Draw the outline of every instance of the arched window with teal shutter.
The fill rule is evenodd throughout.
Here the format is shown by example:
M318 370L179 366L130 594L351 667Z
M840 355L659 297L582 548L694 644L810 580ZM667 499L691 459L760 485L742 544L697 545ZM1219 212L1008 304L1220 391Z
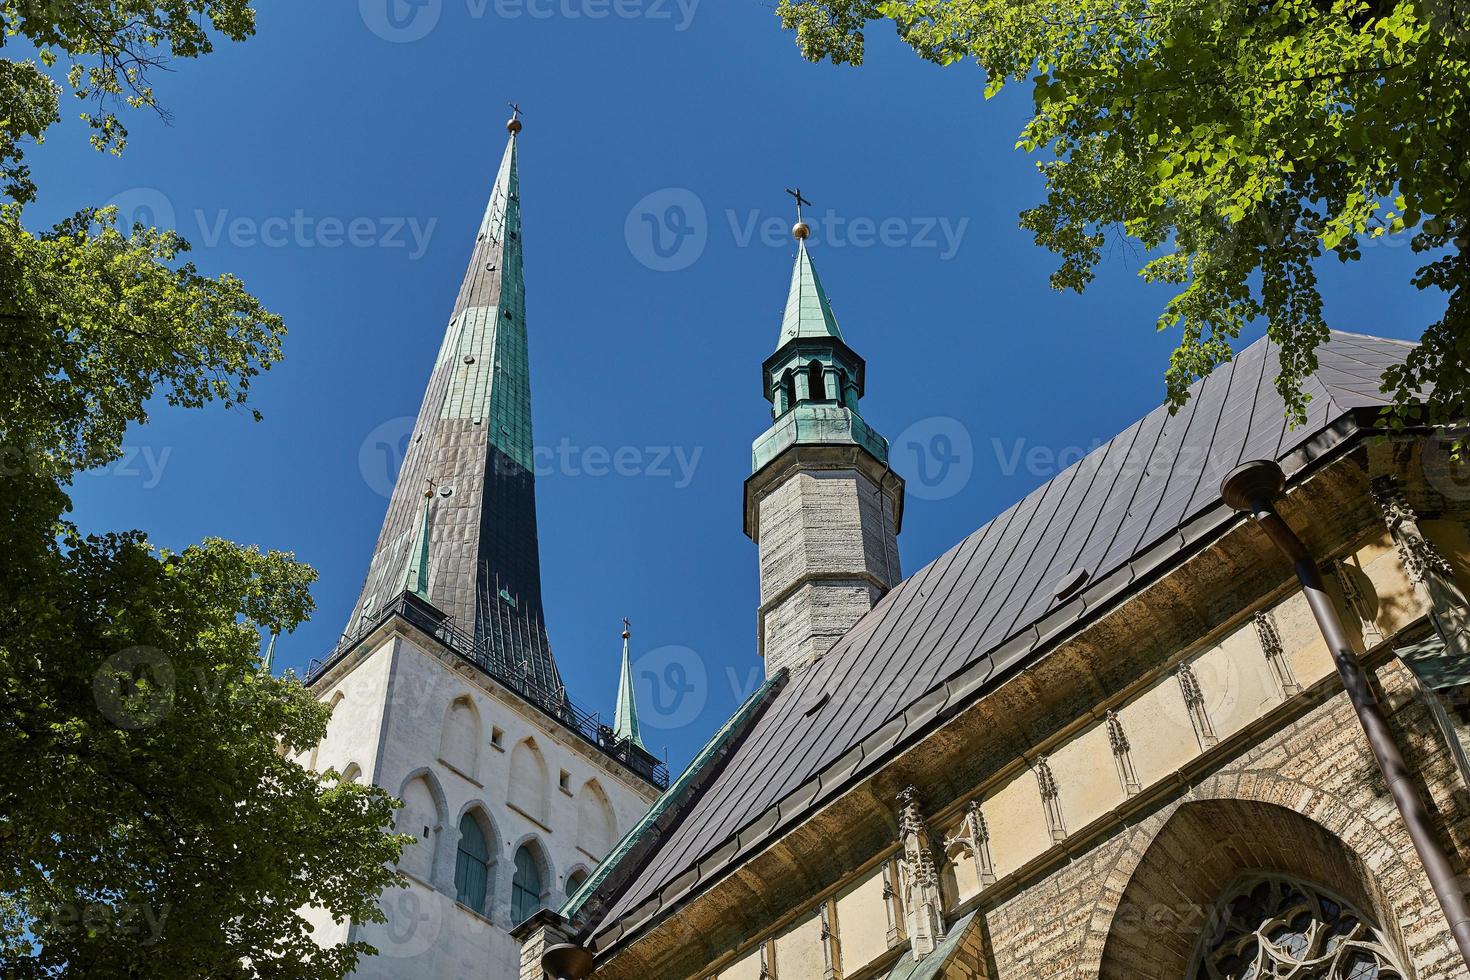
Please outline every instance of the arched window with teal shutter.
M516 924L523 922L541 908L541 901L544 889L539 864L529 845L524 845L517 850L514 859L515 869L512 885L512 921Z
M477 912L485 913L490 853L484 832L472 813L466 813L460 821L460 832L455 875L456 898L458 902Z

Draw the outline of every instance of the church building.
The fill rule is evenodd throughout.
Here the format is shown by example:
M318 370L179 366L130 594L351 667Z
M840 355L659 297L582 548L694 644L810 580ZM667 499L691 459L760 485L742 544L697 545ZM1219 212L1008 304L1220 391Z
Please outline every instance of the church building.
M867 378L855 323L851 348L833 314L798 222L794 272L774 351L760 367L773 422L755 441L743 519L759 558L758 648L767 677L581 886L521 924L521 980L1094 980L1446 980L1470 977L1470 876L1470 635L1470 485L1441 428L1386 424L1379 378L1414 345L1337 331L1318 351L1305 424L1291 427L1275 385L1280 351L1263 338L1197 383L1177 413L1161 406L903 579L897 546L906 493L876 424L861 413Z
M560 906L668 785L667 769L641 741L629 661L629 630L624 625L622 675L612 719L586 711L571 700L558 671L543 616L537 532L517 150L520 120L511 119L510 136L359 597L339 644L323 661L313 663L305 683L334 709L325 740L298 760L305 766L378 785L403 800L396 829L414 838L399 862L407 884L381 897L386 923L335 923L319 910L308 910L323 944L364 940L378 949L354 974L365 979L511 977L518 971L519 949L509 930L544 907Z

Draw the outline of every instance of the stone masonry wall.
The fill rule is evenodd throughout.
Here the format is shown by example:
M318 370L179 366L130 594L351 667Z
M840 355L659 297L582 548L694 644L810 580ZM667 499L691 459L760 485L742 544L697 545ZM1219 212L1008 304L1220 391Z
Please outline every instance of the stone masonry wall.
M884 587L890 587L901 578L893 516L887 500L869 478L853 469L801 470L770 491L759 503L762 642L768 675L785 666L805 664L822 655L880 599Z
M1362 880L1336 883L1336 890L1375 914L1398 942L1419 980L1466 977L1441 914L1345 694L1338 692L1292 723L1232 757L1196 785L1186 787L1135 824L1084 850L984 913L989 940L987 958L995 978L1117 978L1178 980L1220 883L1210 879L1217 865L1232 877L1243 869L1284 871L1329 885L1356 868ZM1426 777L1421 789L1456 849L1462 873L1470 829L1465 792L1407 671L1395 660L1377 670L1380 694L1411 769ZM1161 847L1169 873L1144 882L1140 868L1153 846ZM1181 819L1195 808L1225 815L1223 820ZM1360 895L1343 894L1354 886L1363 889ZM1186 831L1164 833L1171 823Z

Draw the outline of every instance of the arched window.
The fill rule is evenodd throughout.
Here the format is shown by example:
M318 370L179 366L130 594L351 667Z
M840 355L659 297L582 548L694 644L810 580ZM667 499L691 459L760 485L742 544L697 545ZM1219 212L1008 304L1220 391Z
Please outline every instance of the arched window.
M781 381L781 387L784 394L784 399L781 409L783 412L793 407L796 401L796 394L795 379L792 372L789 368L783 374Z
M581 789L578 796L577 846L586 853L600 860L611 850L616 830L614 817L610 803L604 791L596 780L589 780Z
M341 782L362 782L362 772L359 766L355 763L350 763L341 774Z
M442 826L440 801L443 796L431 782L432 776L424 774L415 777L405 785L400 795L405 805L397 812L397 832L414 837L414 842L406 846L400 857L399 868L425 882L431 882L439 833Z
M485 835L473 813L466 813L461 819L459 827L460 833L455 872L456 901L477 912L484 912L489 874L490 851Z
M465 696L457 699L449 706L441 732L440 758L459 773L473 779L477 778L478 749L480 738L480 724L478 714L471 700Z
M584 870L579 869L569 874L566 883L566 894L569 899L572 896L584 885L588 878L588 873Z
M812 360L807 367L808 375L809 398L813 401L826 401L828 397L825 387L824 372L823 366L820 361Z
M512 921L516 924L523 922L542 907L543 881L539 863L529 844L520 847L514 857L515 869L512 884Z
M330 744L335 749L334 732L340 731L342 725L339 708L345 698L345 694L339 690L330 699L329 706L331 713L329 719L326 733L321 741L312 747L307 767L314 772L318 771L319 754L323 746Z
M1305 980L1402 980L1406 975L1396 962L1388 943L1369 917L1309 885L1284 877L1253 878L1230 890L1215 908L1206 931L1200 938L1189 977L1193 980L1253 980L1259 978L1288 976Z
M533 819L544 824L546 820L548 775L546 765L534 741L527 739L517 744L511 753L508 800L515 807Z

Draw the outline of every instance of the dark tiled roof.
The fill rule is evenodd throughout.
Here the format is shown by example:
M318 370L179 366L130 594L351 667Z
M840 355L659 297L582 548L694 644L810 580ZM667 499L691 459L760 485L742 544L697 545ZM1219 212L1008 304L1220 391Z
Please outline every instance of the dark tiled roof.
M1174 416L1162 406L1028 495L894 589L818 663L793 679L740 745L736 754L594 930L604 947L625 931L615 926L632 911L629 928L719 870L736 834L740 855L758 849L775 832L826 801L947 701L973 695L997 668L1025 657L1060 627L1059 607L1076 608L1065 620L1127 592L1148 552L1188 536L1180 529L1219 502L1219 482L1239 461L1267 457L1283 460L1353 410L1386 404L1377 387L1383 369L1404 359L1412 344L1339 332L1318 351L1319 369L1305 387L1312 396L1306 426L1287 429L1283 402L1275 389L1277 350L1263 339L1195 385L1188 403ZM1056 599L1057 584L1086 569L1088 588L1080 598Z

